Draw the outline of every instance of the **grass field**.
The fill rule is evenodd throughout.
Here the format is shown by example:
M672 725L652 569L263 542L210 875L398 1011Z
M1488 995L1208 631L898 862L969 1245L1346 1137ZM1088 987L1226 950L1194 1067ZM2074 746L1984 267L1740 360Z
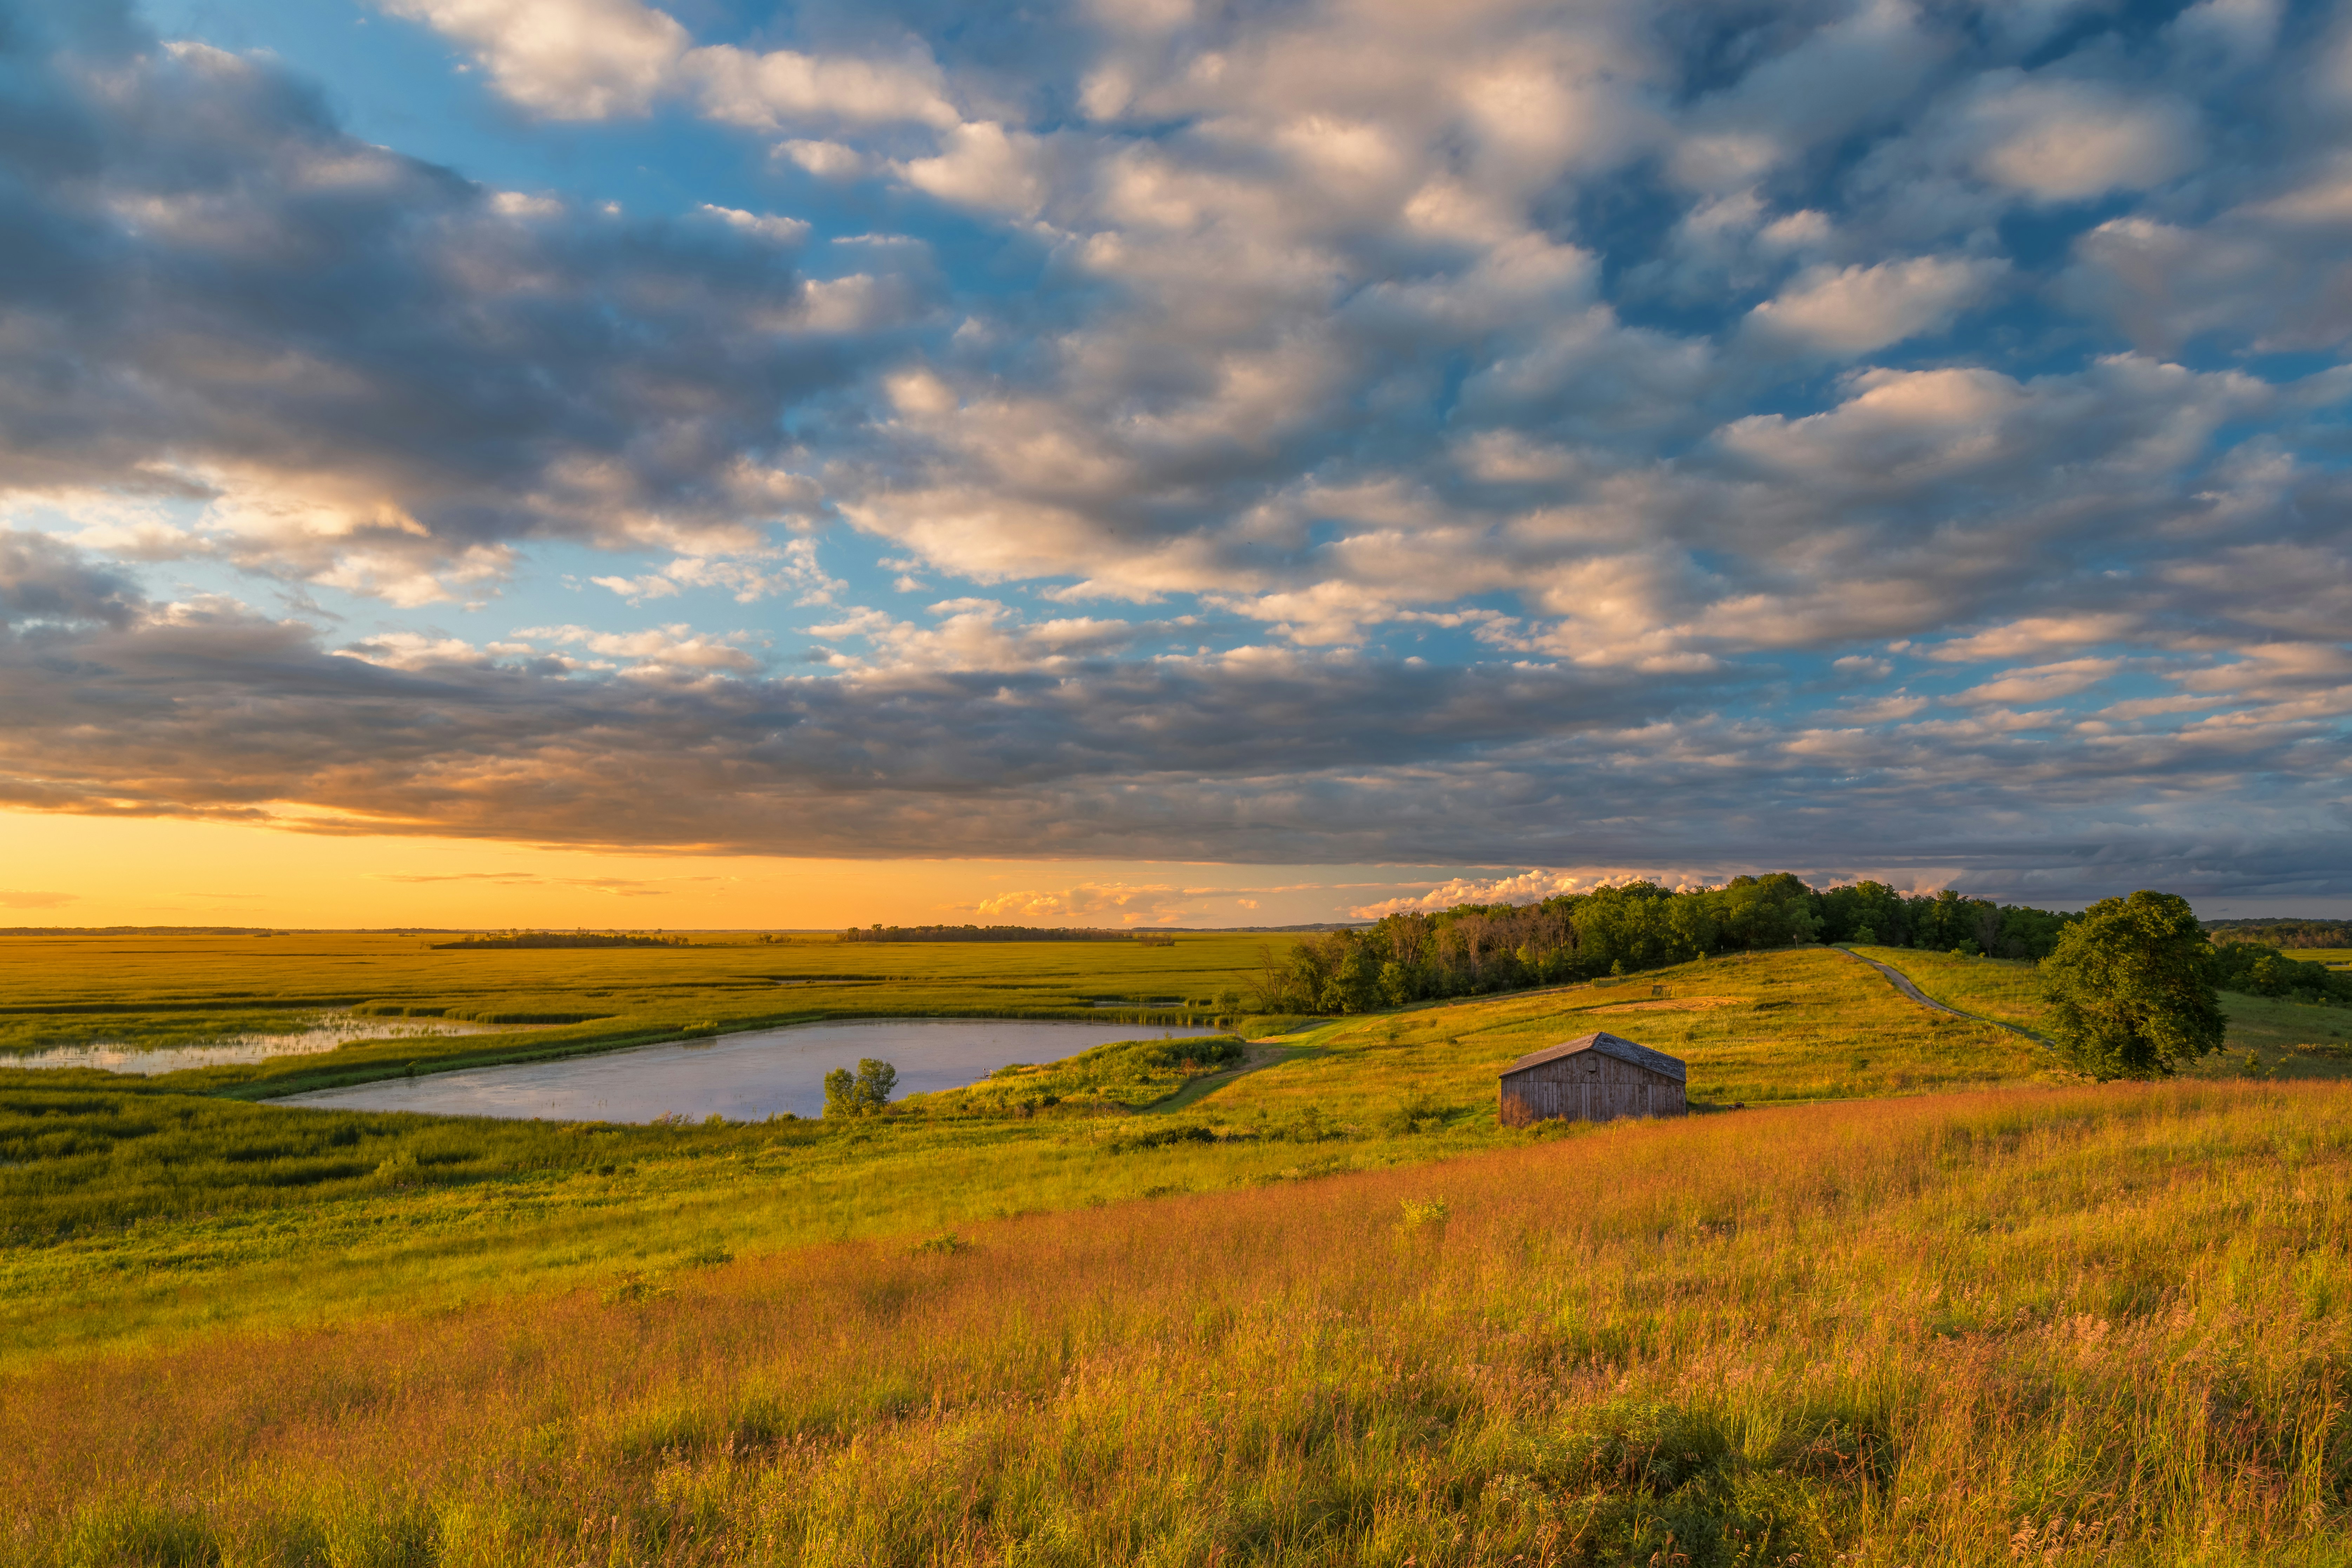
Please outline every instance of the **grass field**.
M1216 1097L1234 1107L1397 1102L1418 1094L1454 1116L1493 1113L1496 1073L1517 1055L1601 1028L1685 1059L1691 1099L1711 1105L1876 1096L2063 1079L2050 1054L2004 1031L1935 1015L1903 997L1874 972L1832 951L1811 948L1700 961L1624 980L1432 1006L1330 1024L1297 1038L1309 1052L1276 1070L1247 1077Z
M2244 1076L2247 1055L2252 1054L2260 1076L2289 1079L2352 1079L2352 1010L2225 992L2221 995L2229 1027L2224 1053L2204 1058L2189 1069L2189 1076L2206 1079ZM2030 963L1957 956L1919 951L1873 947L1854 950L1906 973L1923 993L1948 1005L2036 1031L2046 1030L2048 1020L2035 966Z
M1949 1006L2039 1033L2047 1033L2048 1014L2041 994L2038 966L2030 961L1965 957L1921 950L1857 946L1852 951L1902 972L1927 995Z
M7 1554L22 1563L905 1563L2321 1564L2345 1562L2352 1456L2352 1092L2334 1086L2225 1085L2011 1091L1782 1109L1601 1130L1402 1169L966 1225L950 1240L827 1244L558 1295L198 1342L19 1370L0 1380L0 1495L11 1499Z
M325 1014L355 1013L400 1019L423 1016L536 1026L530 1033L357 1042L336 1051L166 1075L175 1088L271 1096L400 1073L553 1056L658 1039L830 1017L929 1015L1160 1020L1206 1016L1255 964L1260 945L1292 938L1190 933L1165 946L1119 942L869 944L803 937L761 941L757 933L697 937L681 948L436 951L437 937L328 933L247 937L0 937L0 1053L94 1041L166 1047L251 1033L293 1033Z
M1139 1110L1193 1075L1138 1073L1111 1052L1096 1096L1074 1080L1079 1064L915 1100L880 1122L691 1129L583 1127L299 1110L174 1094L170 1076L127 1090L102 1074L0 1073L0 1214L15 1247L0 1257L0 1358L152 1340L236 1322L310 1323L401 1305L444 1304L677 1268L695 1258L953 1226L989 1216L1411 1163L1526 1140L1495 1125L1496 1071L1524 1050L1602 1026L1686 1058L1694 1099L1717 1105L1914 1092L2053 1078L2050 1059L2009 1033L1935 1016L1897 995L1875 972L1832 952L1804 950L1689 964L1629 981L1501 997L1320 1024L1258 1053L1261 1069L1202 1083L1209 1091Z
M1818 948L1700 962L1632 978L1336 1020L1256 1020L1280 1041L1109 1047L852 1121L640 1127L508 1122L294 1109L186 1092L253 1081L0 1071L0 1561L37 1563L2346 1563L2352 1087L2243 1081L2089 1090L2019 1035L1923 1010L1849 955ZM610 1000L607 1029L749 1007L839 955L882 963L828 994L941 1013L1206 997L1234 984L1256 945L702 948L433 954L339 938L307 951L320 971L282 1013L357 1003L485 1011ZM1598 1027L1684 1057L1699 1114L1682 1123L1507 1131L1494 1120L1496 1070L1523 1051ZM197 972L154 949L125 954L106 1005L130 1016L145 985L202 1009L251 1002L218 944ZM1895 951L1883 955L1954 1006L2022 1018L2031 968ZM2352 1014L2230 997L2234 1052L2335 1064L2276 1048Z

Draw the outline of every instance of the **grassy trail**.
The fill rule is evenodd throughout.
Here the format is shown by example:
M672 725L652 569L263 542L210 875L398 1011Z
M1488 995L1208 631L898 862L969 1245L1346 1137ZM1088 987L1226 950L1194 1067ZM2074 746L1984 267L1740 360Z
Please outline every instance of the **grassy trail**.
M2047 1048L2056 1050L2055 1044L2039 1032L1993 1017L1963 1010L1929 996L1907 975L1889 963L1864 955L1850 947L1840 947L1837 951L1847 952L1884 974L1903 994L1925 1007L1972 1022L1990 1024L2024 1037Z
M1241 1064L1227 1070L1198 1077L1165 1099L1143 1109L1157 1114L1189 1110L1209 1096L1243 1076L1292 1060L1312 1049L1276 1040L1255 1040L1249 1042L1248 1053Z

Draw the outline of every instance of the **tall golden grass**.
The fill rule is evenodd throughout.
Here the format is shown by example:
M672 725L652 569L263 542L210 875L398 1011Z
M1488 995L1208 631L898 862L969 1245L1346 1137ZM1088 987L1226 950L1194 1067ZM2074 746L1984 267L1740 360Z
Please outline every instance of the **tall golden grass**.
M21 1563L1627 1563L1648 1564L2333 1563L2346 1561L2352 1387L2352 1091L2315 1084L2011 1090L1622 1125L1434 1165L992 1223L954 1237L850 1243L609 1284L600 1291L50 1364L0 1382L0 1551Z

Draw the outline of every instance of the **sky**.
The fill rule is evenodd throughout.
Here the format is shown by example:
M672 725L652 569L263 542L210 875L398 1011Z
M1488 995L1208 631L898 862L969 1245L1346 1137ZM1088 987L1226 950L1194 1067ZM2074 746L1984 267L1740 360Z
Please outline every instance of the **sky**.
M1679 886L1774 868L2061 907L2152 886L2219 913L2351 913L2352 10L2243 0L1788 3L1057 0L1028 5L675 0L0 0L0 922L403 924L1298 923L1654 877Z

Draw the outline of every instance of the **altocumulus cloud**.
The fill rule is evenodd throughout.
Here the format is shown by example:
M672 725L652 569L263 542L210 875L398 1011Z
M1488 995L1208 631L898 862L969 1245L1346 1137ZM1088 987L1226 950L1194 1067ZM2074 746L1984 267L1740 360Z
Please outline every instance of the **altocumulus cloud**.
M1887 0L1759 6L1078 4L950 28L922 5L869 6L856 26L770 16L723 39L638 0L397 0L395 24L435 29L522 121L627 128L687 115L772 153L773 204L684 198L666 216L496 189L352 137L287 67L149 32L105 5L20 9L7 26L0 483L79 519L72 543L28 531L0 546L6 799L48 809L266 816L299 805L318 826L843 854L1108 854L1215 859L1936 867L1983 887L2058 899L2144 880L2218 891L2352 890L2347 782L2347 241L2352 241L2352 24L2258 3L1929 10ZM593 578L602 604L646 605L636 630L543 623L475 645L425 626L362 637L146 587L141 564L187 556L405 605L502 592L545 541L677 558ZM679 619L691 591L825 606L758 631ZM836 562L878 552L928 605L861 603ZM829 201L908 231L830 235L859 270L813 268ZM193 498L195 523L152 521L141 496Z

